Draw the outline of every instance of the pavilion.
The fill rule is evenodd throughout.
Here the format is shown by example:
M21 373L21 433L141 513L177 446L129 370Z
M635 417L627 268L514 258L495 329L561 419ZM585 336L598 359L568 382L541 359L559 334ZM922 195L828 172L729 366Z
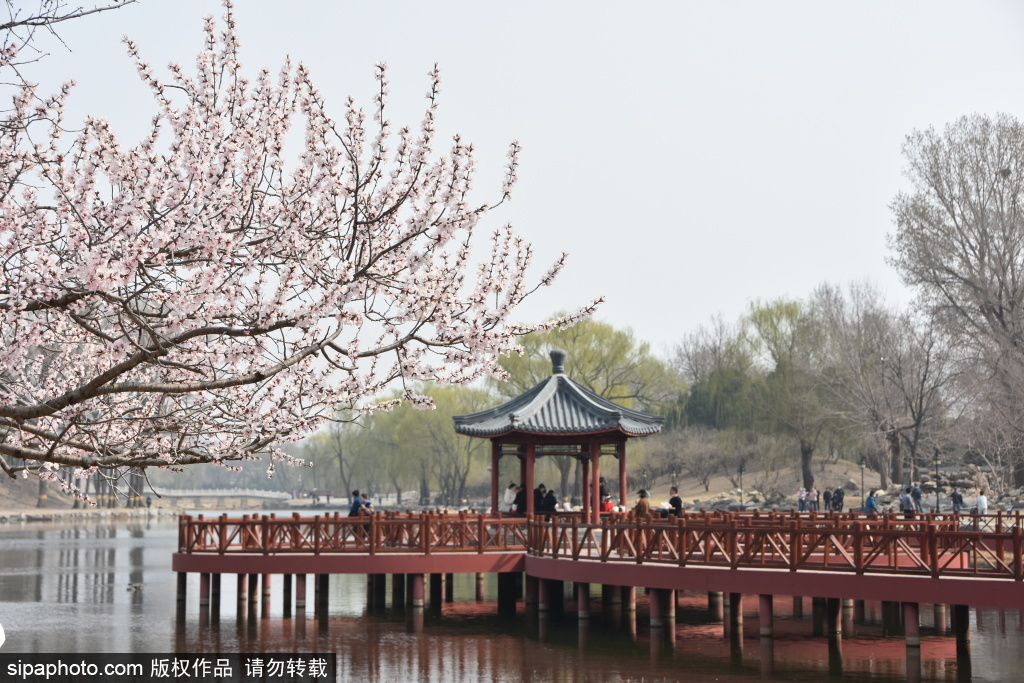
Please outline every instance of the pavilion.
M551 350L552 376L514 399L485 411L454 417L455 432L472 437L489 438L492 444L491 471L492 494L491 509L497 511L500 491L499 463L502 456L513 455L520 459L520 481L526 485L526 515L534 514L534 468L537 457L566 456L581 460L584 486L582 500L584 519L598 524L600 511L600 456L610 455L618 459L619 498L623 505L628 501L626 446L627 438L647 436L661 431L664 418L625 408L579 385L564 373L565 351Z

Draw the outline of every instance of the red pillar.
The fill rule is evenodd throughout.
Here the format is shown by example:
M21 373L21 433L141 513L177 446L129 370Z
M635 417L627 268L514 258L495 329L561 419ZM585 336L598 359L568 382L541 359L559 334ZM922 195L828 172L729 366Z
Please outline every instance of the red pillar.
M619 458L619 477L620 501L622 505L628 507L629 502L626 467L626 444L625 441L621 444L621 452Z
M586 458L581 458L582 480L581 484L583 519L588 520L592 519L590 500L591 498L590 475L590 460ZM597 501L595 506L599 512L600 509L600 501Z
M494 514L499 511L499 496L502 491L500 487L499 471L500 455L500 445L496 440L492 440L491 459L491 513Z
M590 459L592 466L590 476L591 498L594 504L589 513L589 519L592 524L600 524L599 512L600 500L600 465L599 461L600 457L600 444L595 441L590 444Z
M536 451L535 443L531 442L527 444L527 458L526 477L525 481L527 489L526 494L526 512L527 516L531 516L535 514L534 505L534 470Z

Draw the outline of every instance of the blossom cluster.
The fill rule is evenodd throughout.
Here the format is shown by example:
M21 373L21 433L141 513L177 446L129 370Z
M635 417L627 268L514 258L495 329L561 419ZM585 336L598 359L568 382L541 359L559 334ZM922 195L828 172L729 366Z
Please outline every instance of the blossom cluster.
M157 105L151 128L138 144L123 146L106 120L89 117L72 137L65 130L63 111L72 87L42 98L31 85L18 86L3 120L0 142L0 464L9 473L28 469L52 478L54 470L163 466L240 460L311 432L340 408L371 410L386 387L422 380L465 383L494 370L499 355L517 352L519 335L572 324L595 305L541 325L520 325L509 318L524 298L556 276L564 256L538 281L531 281L532 249L508 226L490 232L490 253L477 263L473 237L485 215L511 196L521 147L513 142L498 203L481 205L471 198L475 167L473 146L456 136L442 153L434 134L441 75L433 68L423 123L394 131L387 117L387 68L376 66L377 92L370 117L349 98L340 120L331 117L306 68L286 62L279 71L244 75L230 1L222 28L209 16L194 73L172 64L168 80L159 78L130 39L127 48ZM302 150L285 149L290 130L301 131Z

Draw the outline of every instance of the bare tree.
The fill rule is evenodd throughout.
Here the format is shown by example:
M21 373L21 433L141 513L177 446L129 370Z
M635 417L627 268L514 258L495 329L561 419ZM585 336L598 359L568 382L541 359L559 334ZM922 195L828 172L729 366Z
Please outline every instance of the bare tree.
M903 146L911 191L897 195L892 204L897 229L891 238L892 260L906 282L917 290L923 303L953 341L965 370L977 375L972 385L986 388L974 396L987 404L987 410L975 414L991 421L993 431L1020 431L1024 420L1024 235L1024 124L1009 115L972 115L949 124L941 133L931 129L911 133ZM1018 448L1010 459L1018 483L1024 481L1021 452Z
M877 289L865 284L850 285L845 295L839 288L827 285L819 286L812 299L812 304L826 329L830 359L829 382L834 409L853 428L879 434L886 446L881 466L882 486L887 486L890 475L897 482L907 481L912 476L915 457L926 426L940 416L944 407L941 390L948 385L952 373L948 350L932 321L898 313L886 305Z

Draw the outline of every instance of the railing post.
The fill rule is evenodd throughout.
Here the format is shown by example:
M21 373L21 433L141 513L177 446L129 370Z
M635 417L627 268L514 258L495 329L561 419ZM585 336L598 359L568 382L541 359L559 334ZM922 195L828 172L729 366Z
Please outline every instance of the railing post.
M1015 525L1012 531L1013 539L1014 571L1014 579L1017 581L1024 581L1024 563L1022 563L1022 531L1019 525Z
M261 545L263 554L267 556L270 552L269 541L270 536L269 531L269 520L266 514L261 516Z
M929 524L927 537L929 556L929 562L931 569L932 578L939 578L940 571L939 566L938 540L937 529L933 524Z
M790 571L796 572L800 560L801 550L801 538L800 531L801 519L794 517L790 524Z
M478 537L478 554L482 554L485 549L485 530L484 517L482 513L477 515L478 529L477 535Z
M227 523L227 514L222 513L218 520L218 532L219 536L218 541L218 553L223 555L226 550L227 544L227 535L226 531Z
M430 539L431 533L431 512L424 512L422 519L421 543L424 554L429 556L431 554L432 544Z

